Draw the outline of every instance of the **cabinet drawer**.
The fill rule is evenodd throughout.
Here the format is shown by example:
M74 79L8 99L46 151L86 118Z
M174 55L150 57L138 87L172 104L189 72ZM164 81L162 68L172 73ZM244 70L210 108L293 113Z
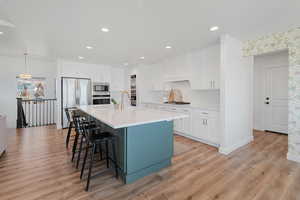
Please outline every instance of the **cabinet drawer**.
M190 113L190 109L186 108L177 108L177 112L188 114Z
M178 109L174 107L169 107L165 110L172 112L178 112Z
M167 108L163 106L159 106L158 109L160 110L167 111Z
M195 115L200 116L204 118L219 118L219 112L213 111L197 110L193 110L192 114Z

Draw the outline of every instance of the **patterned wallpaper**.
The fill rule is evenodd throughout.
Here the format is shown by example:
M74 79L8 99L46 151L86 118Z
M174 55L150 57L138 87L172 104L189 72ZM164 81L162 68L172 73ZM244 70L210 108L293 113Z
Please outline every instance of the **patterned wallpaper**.
M289 89L289 147L288 158L300 162L300 27L289 30L290 31L285 32L272 34L270 35L261 37L255 40L247 41L244 45L243 52L244 56L252 56L272 52L280 50L289 49L289 81L288 85Z

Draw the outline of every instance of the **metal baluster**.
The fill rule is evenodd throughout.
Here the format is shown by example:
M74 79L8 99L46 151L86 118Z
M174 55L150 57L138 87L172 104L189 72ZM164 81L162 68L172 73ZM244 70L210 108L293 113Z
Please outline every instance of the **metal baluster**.
M37 115L38 117L38 110L37 112L38 108L37 100L35 100L35 106L36 104L35 108L36 106L36 111L35 122L36 126L38 126L37 121L38 123Z
M52 102L50 99L49 103L50 107L50 114L49 119L49 123L52 124Z
M43 126L45 126L45 103L46 101L44 99L43 104Z
M50 117L48 118L50 118L49 122L51 125L52 115L52 107L51 100L49 104L50 104Z
M47 112L46 113L46 117L47 125L49 125L48 118L48 102L50 101L47 101L46 108Z
M28 127L32 126L31 125L31 118L30 120L31 115L31 111L30 110L31 106L31 102L29 100L28 105L28 111L29 109L28 116Z
M25 120L24 125L25 123L25 128L26 128L27 114L26 101L24 101L23 106L24 108L25 106L24 112Z
M41 101L39 101L39 126L41 126Z
M42 126L46 125L44 123L44 115L45 111L44 110L44 106L45 100L42 100Z
M33 107L32 109L33 105L32 101L30 102L31 114L31 124L29 125L33 126L33 112L32 114L33 111Z
M38 101L36 99L36 126L40 125L38 123L39 120L38 119L39 114L38 116Z
M34 122L33 118L34 116L34 112L33 114L34 110L33 105L34 107L34 105L32 101L31 102L31 126L34 126L33 122Z
M53 113L52 118L53 116L52 124L54 124L54 115L55 111L54 100L52 101L53 109Z

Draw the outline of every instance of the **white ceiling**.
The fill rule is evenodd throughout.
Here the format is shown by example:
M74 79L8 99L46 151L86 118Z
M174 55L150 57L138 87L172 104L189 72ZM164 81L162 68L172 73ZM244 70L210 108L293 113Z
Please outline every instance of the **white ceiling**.
M294 0L22 0L0 0L0 19L8 20L16 25L14 29L0 26L0 31L5 32L0 37L0 54L22 54L26 48L30 54L54 58L77 59L79 55L85 57L84 62L112 64L117 65L127 62L131 64L143 62L155 62L165 57L183 53L191 50L200 48L216 41L221 34L228 33L243 40L253 38L263 34L280 31L299 26L300 12L300 0ZM216 24L221 30L212 33L208 29ZM110 33L101 32L101 27L109 27ZM94 46L93 50L86 50L85 45ZM173 49L165 49L165 45L171 45ZM143 61L138 58L142 56L146 56Z

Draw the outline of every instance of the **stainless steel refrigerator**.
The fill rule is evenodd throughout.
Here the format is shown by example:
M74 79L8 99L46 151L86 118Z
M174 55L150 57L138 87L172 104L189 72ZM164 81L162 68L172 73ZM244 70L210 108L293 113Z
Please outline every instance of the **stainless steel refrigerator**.
M65 108L76 107L74 106L81 105L87 105L91 104L91 92L92 94L91 87L91 80L86 78L80 78L62 77L61 80L61 117L62 127L65 128L67 127L68 123L65 111Z

